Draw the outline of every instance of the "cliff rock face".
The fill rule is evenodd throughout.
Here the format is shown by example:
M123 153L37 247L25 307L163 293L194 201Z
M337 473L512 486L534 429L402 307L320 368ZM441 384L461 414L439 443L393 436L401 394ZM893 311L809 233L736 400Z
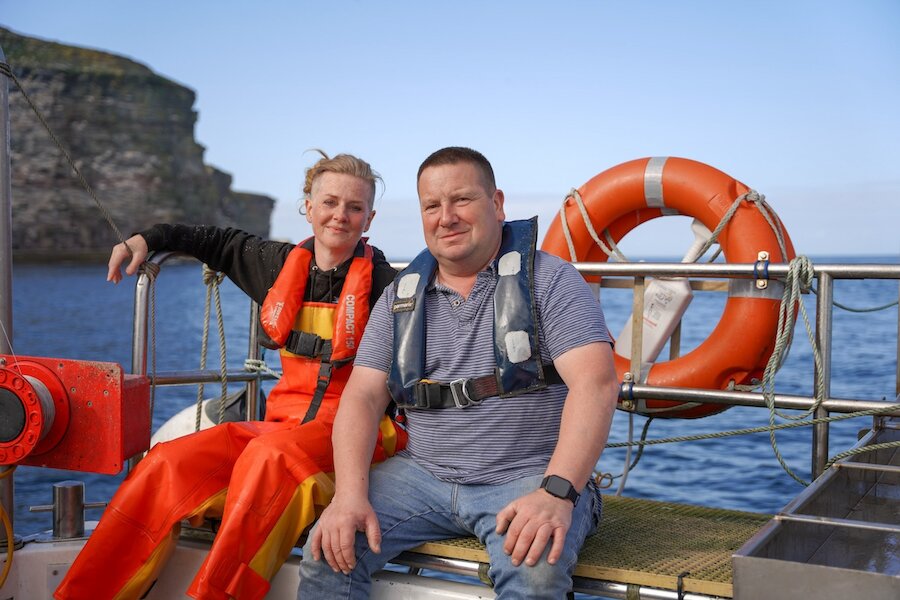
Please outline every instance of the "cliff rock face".
M149 68L125 58L93 50L72 47L26 37L0 27L0 43L10 67L126 237L156 222L179 222L237 227L267 237L274 199L261 195L231 191L231 176L203 162L204 148L194 140L195 92L153 73ZM105 256L117 238L15 85L10 83L11 164L13 196L13 251L18 258L44 259Z

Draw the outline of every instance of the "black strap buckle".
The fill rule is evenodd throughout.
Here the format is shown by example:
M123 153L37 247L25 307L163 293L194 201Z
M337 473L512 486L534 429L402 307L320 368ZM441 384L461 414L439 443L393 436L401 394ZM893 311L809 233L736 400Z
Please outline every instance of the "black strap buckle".
M460 409L475 405L480 404L481 400L474 399L470 393L470 379L461 378L450 382L450 389L454 403Z
M441 401L441 386L439 382L424 379L417 382L414 387L415 406L418 408L436 408L440 407Z
M317 335L306 332L292 330L289 334L284 346L286 350L297 355L312 358L316 358L325 355L330 358L331 351L330 340L326 340Z

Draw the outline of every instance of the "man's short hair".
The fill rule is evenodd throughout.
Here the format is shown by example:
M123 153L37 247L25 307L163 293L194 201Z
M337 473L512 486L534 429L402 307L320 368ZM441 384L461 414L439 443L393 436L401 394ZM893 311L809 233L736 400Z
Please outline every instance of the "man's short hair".
M444 165L450 165L464 163L470 163L480 169L489 192L493 193L496 189L494 173L490 162L479 152L470 148L453 146L443 148L434 152L423 161L418 170L417 177L417 184L423 172L426 168Z

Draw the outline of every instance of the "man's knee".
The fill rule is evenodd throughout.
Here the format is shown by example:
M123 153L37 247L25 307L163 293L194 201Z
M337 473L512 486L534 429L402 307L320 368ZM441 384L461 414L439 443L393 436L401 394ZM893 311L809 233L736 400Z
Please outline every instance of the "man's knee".
M545 599L554 599L565 598L572 588L571 569L567 568L561 561L554 565L549 564L544 556L534 567L523 564L516 567L509 565L497 570L491 569L491 575L494 580L494 588L500 598Z

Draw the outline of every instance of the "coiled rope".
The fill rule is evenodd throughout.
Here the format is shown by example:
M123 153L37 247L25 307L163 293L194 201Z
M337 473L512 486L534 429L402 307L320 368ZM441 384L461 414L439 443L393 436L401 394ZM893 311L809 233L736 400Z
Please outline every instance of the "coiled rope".
M210 318L211 300L214 300L216 313L219 338L221 396L219 400L218 423L224 422L224 415L226 406L227 394L226 348L224 326L220 296L220 285L224 277L224 273L216 272L204 264L202 274L206 290L203 333L201 343L200 369L205 371L207 356ZM200 431L202 415L204 385L201 381L198 385L195 421L195 431Z

